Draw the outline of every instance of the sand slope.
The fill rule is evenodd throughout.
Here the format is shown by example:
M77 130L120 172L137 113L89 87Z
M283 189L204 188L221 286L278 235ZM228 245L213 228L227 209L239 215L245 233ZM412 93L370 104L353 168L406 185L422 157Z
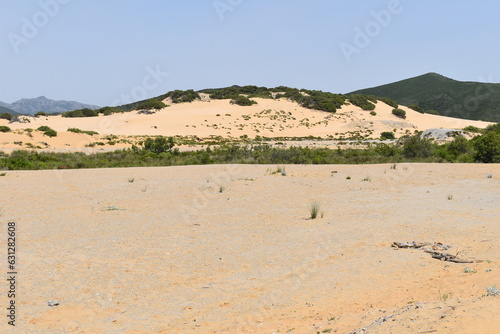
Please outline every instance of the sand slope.
M152 135L178 136L196 136L200 138L215 136L238 138L245 136L252 138L256 136L275 137L302 137L311 136L325 138L345 139L356 135L365 138L379 138L382 131L396 131L397 136L410 134L432 128L442 128L461 129L469 125L483 128L491 123L465 120L419 113L405 107L400 107L408 112L405 120L391 114L393 108L382 102L377 103L375 116L352 105L344 106L334 114L300 107L297 103L286 100L255 99L259 104L247 107L231 105L229 100L213 100L209 102L198 101L191 103L174 104L152 115L137 114L137 111L121 114L88 118L38 117L30 123L14 123L8 125L15 131L11 133L0 133L0 149L27 148L27 145L40 146L40 148L66 148L81 149L94 142L109 142L105 135L118 135L115 142L121 139L135 141L128 136ZM50 138L35 131L32 138L22 130L28 128L35 129L42 125L48 126L59 132L58 137ZM97 132L102 136L92 136L81 134L65 133L70 127ZM132 143L119 143L112 146L106 144L106 148L130 147ZM0 125L7 125L6 120L0 120Z
M500 182L500 164L398 164L394 170L388 165L354 166L287 166L288 176L270 173L276 166L191 166L187 167L7 172L0 180L0 206L3 231L7 221L17 221L19 241L19 324L14 333L314 333L330 329L332 333L346 333L369 326L365 333L494 333L500 326L500 297L483 297L487 286L500 285ZM396 250L391 248L392 241L421 241L440 242L454 246L448 252L479 262L468 265L437 261L421 250ZM308 207L314 201L321 203L324 218L310 221ZM61 305L49 308L48 300L57 300ZM0 248L5 249L5 238L0 238ZM477 273L464 273L465 266ZM6 304L6 295L1 295L2 306Z

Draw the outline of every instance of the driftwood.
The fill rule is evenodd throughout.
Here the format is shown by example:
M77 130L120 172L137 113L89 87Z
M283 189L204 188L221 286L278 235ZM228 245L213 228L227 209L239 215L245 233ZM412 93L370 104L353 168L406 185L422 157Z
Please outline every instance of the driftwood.
M451 248L451 246L440 243L435 243L425 242L421 243L413 242L403 242L405 243L397 242L393 242L392 247L397 248L401 248L406 249L408 248L424 250L424 252L431 254L432 258L438 259L442 261L447 261L457 263L473 263L474 261L462 259L457 258L456 255L453 255L446 253L441 252Z
M405 248L422 249L427 246L431 247L424 250L426 250L443 251L448 249L452 247L451 246L440 243L435 243L425 242L421 243L413 242L409 243L409 242L404 243L398 242L393 242L392 247L399 248Z
M462 259L457 258L455 255L447 254L449 253L442 253L435 251L424 250L426 251L424 252L431 254L431 255L433 258L438 259L442 261L447 261L457 263L473 263L474 261Z

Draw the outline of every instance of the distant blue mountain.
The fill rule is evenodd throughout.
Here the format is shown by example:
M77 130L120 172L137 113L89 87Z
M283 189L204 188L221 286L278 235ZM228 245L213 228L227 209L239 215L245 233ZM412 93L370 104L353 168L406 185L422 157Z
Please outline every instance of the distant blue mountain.
M74 110L87 108L92 109L97 109L101 108L98 106L86 104L74 101L63 101L65 100L58 101L49 99L44 96L41 96L37 98L27 99L22 99L15 102L11 104L0 102L0 107L8 108L18 113L25 114L34 114L40 111L48 113L60 113ZM8 110L3 112L9 112Z

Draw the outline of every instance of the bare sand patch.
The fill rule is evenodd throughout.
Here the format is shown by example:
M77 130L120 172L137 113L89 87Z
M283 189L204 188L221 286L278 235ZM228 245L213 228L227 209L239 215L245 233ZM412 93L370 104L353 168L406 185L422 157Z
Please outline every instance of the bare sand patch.
M494 333L499 327L500 297L483 297L487 286L500 285L500 192L500 164L398 164L394 170L392 165L370 165L286 166L287 176L271 173L277 166L245 165L33 171L8 171L0 179L1 222L15 221L18 227L19 287L17 333L286 333L349 332L369 326L365 333ZM419 250L396 250L390 247L393 241L418 241L441 242L453 246L448 252L479 262L463 264L438 261ZM313 201L319 201L324 218L310 220L308 208ZM48 307L48 300L58 300L59 306ZM476 273L463 272L466 266Z

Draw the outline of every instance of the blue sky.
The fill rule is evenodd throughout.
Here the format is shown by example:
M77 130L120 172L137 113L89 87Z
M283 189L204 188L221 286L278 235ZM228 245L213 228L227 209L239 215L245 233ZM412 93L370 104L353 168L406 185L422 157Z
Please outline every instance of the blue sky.
M53 99L73 100L102 106L125 103L127 99L153 97L174 89L198 89L248 84L271 87L280 85L342 93L387 83L431 72L436 72L458 80L500 82L500 44L498 39L500 2L492 0L476 2L461 0L374 0L370 1L332 0L299 1L295 0L141 0L104 1L90 0L2 1L0 16L0 101L11 103L23 97L31 98L43 95Z

